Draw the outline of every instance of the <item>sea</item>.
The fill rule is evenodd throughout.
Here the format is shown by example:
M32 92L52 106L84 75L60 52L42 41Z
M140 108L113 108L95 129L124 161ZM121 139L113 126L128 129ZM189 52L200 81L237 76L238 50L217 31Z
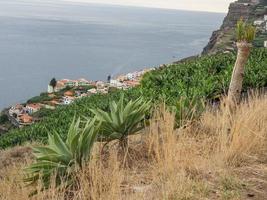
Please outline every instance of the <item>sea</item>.
M224 13L216 13L185 11L172 9L162 9L82 3L73 3L60 0L0 0L0 109L22 102L47 90L47 85L54 76L57 80L65 78L73 79L84 78L90 80L106 80L108 75L114 76L150 67L156 67L162 64L166 64L190 56L200 54L203 48L207 43L213 31L219 28L225 15Z

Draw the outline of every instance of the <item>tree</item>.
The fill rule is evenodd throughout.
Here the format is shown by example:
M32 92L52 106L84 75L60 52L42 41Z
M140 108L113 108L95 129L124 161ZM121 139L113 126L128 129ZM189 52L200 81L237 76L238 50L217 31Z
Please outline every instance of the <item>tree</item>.
M240 19L237 23L236 32L238 53L233 71L231 80L228 93L228 100L230 104L230 105L234 105L238 103L239 103L241 95L245 69L245 66L249 57L250 51L252 47L252 41L253 41L255 37L256 31L255 27L249 24L247 24L242 20L244 19Z
M108 75L107 80L108 83L110 83L111 79L111 75Z
M53 90L54 91L57 84L57 80L54 78L52 78L49 85L52 86Z
M8 121L9 120L7 115L5 114L0 114L0 124L2 124Z

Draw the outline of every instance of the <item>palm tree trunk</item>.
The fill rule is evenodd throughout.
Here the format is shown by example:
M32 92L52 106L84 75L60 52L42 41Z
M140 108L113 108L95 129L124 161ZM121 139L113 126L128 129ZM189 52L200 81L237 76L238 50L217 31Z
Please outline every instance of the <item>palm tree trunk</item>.
M238 53L235 65L233 71L231 81L229 88L228 95L228 100L231 105L239 104L241 95L242 90L242 86L243 82L245 65L248 59L250 52L251 47L252 47L251 43L245 42L239 42L237 43Z

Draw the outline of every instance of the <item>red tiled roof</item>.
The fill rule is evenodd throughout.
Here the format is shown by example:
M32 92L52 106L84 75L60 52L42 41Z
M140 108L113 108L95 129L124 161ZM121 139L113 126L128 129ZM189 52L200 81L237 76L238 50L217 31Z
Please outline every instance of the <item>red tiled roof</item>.
M29 123L33 121L33 118L30 116L26 114L22 114L24 115L19 116L19 118L22 122L27 123Z
M64 96L73 96L75 94L71 91L66 91L64 94Z
M28 107L35 109L41 109L41 105L37 104L27 104L27 108Z

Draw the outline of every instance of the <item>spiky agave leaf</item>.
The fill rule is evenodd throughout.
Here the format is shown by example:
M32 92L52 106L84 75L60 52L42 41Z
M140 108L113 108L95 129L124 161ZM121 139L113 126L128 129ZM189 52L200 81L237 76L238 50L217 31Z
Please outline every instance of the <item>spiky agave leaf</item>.
M117 139L121 140L129 135L134 134L143 128L140 122L145 118L145 114L149 111L151 102L147 102L140 98L134 101L130 101L125 105L123 94L120 99L117 103L113 100L110 104L110 112L106 112L100 109L91 109L91 112L95 114L97 121L102 122L100 130L101 130L101 136L108 140L112 140Z
M24 181L30 185L35 185L40 179L43 183L43 188L46 189L50 186L51 177L55 176L56 180L56 186L60 185L62 181L71 182L71 175L76 168L81 168L89 161L93 146L97 136L100 124L95 125L95 119L89 120L83 128L80 128L80 119L76 120L74 119L68 131L67 138L64 142L61 137L56 132L53 134L49 134L48 145L44 146L34 147L33 150L33 155L35 156L36 162L31 165L25 169L27 176Z

